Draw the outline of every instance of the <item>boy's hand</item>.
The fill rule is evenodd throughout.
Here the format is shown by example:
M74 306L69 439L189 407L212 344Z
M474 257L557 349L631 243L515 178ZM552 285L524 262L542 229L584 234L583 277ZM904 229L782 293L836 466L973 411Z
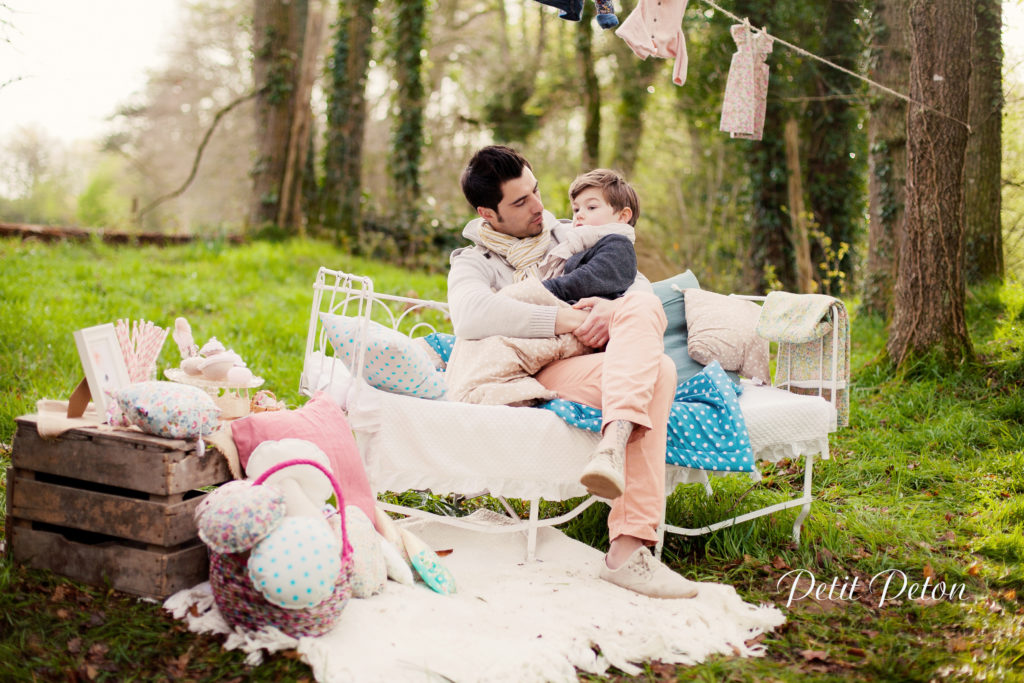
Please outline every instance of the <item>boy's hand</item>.
M573 305L573 309L582 310L589 310L589 314L582 324L573 331L574 335L583 343L593 348L600 348L607 344L609 337L609 326L611 317L617 307L617 302L599 297L586 297Z
M573 333L584 323L588 316L587 312L564 307L559 307L556 313L555 326L555 334Z

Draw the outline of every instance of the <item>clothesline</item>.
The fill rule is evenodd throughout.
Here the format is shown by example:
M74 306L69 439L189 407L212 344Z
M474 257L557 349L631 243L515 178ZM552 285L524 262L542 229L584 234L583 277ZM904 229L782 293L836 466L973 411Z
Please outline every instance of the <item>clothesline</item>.
M917 100L844 67L812 53L769 33L762 28L751 27L756 31L772 38L775 42L779 43L800 54L818 61L865 82L872 86L907 102L919 105L941 116L964 126L968 132L972 132L971 126L967 123L943 112L936 108ZM711 0L699 0L739 23L749 23L749 20L740 17L721 7Z

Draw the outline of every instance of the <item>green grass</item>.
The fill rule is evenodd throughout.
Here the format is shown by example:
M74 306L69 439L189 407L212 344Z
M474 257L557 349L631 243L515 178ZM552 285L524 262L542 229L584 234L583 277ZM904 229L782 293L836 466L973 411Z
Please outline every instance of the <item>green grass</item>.
M699 538L669 537L665 557L687 577L730 583L747 601L777 604L787 613L787 624L763 638L768 655L749 659L718 657L692 668L651 664L642 680L754 681L769 680L1021 680L1024 657L1024 523L1024 289L1019 284L973 289L968 298L968 321L979 361L946 372L928 358L897 373L882 360L886 333L881 320L854 318L851 426L832 436L830 460L816 464L814 486L816 499L798 547L790 536L795 509ZM16 415L32 412L37 398L66 398L81 374L71 333L76 329L121 318L145 318L166 326L178 315L188 317L199 343L214 335L241 354L271 390L293 407L303 403L297 388L314 274L320 264L373 276L377 290L444 299L444 279L354 259L321 242L256 243L238 247L215 243L161 249L30 243L0 240L0 443L10 444ZM0 558L0 680L295 680L312 675L293 653L278 653L258 668L247 667L241 653L223 651L218 638L190 634L157 605L17 566ZM699 486L682 487L668 500L669 519L693 527L728 510L738 513L788 497L802 485L802 463L784 462L764 469L764 481L752 488L743 476L717 481L710 499ZM912 581L963 585L966 600L901 600L879 606L878 591L856 593L856 600L801 600L786 608L790 582L783 575L802 568L823 582L856 578L863 585L880 572L899 569ZM598 505L563 527L570 535L600 548L607 546L606 507ZM436 510L456 515L493 502L426 498ZM168 341L159 368L177 364L176 348ZM0 447L0 468L9 462L9 446ZM556 514L563 506L545 503L543 513Z

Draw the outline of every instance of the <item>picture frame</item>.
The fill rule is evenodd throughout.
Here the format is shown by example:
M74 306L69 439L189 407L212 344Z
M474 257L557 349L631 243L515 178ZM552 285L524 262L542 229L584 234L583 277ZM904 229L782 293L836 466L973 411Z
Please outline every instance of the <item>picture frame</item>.
M131 383L125 360L112 322L99 325L77 330L73 334L85 376L85 380L96 409L101 416L105 415L109 398L104 390L121 388Z

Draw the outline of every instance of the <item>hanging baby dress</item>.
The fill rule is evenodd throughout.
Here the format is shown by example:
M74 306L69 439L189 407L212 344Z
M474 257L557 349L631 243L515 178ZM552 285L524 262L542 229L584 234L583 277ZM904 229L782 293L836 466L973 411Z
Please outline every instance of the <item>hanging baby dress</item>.
M773 41L771 36L763 32L753 32L749 23L732 25L731 32L738 49L733 55L725 90L719 130L731 133L731 137L755 140L761 140L764 126L769 73L769 66L765 63L768 54L772 51Z

